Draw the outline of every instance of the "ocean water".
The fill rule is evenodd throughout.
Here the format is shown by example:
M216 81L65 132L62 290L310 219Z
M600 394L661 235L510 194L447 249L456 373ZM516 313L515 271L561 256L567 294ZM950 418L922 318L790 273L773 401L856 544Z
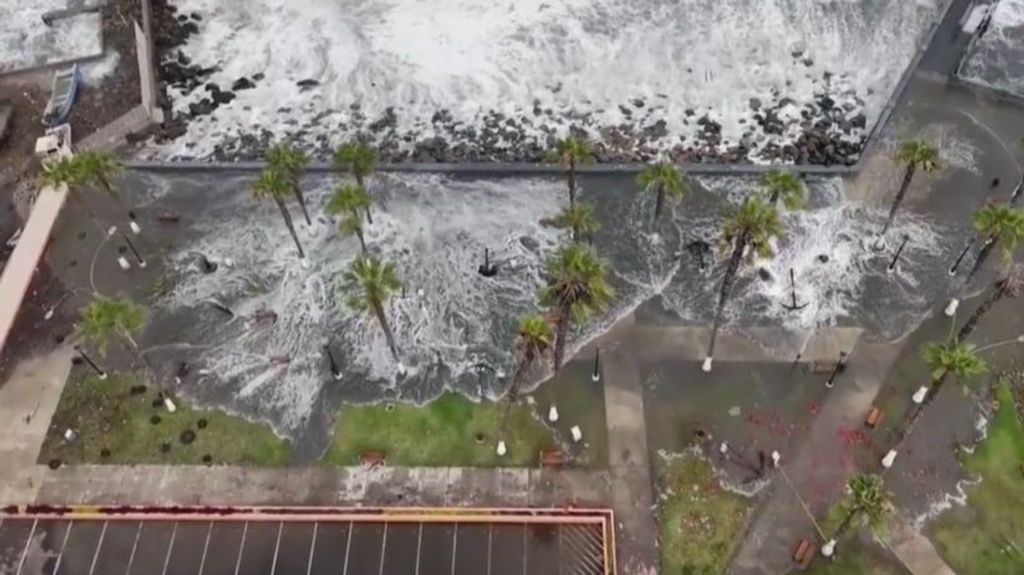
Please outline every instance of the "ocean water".
M68 0L1 0L0 5L0 73L102 54L103 50L101 19L99 13L89 13L55 21L52 26L46 26L40 18L46 12L64 8L69 4Z
M723 147L746 139L755 154L767 144L789 142L797 134L765 135L752 122L751 98L767 105L787 97L793 101L779 112L782 118L799 118L801 108L827 93L852 116L863 111L869 129L940 9L941 0L309 0L177 0L181 12L201 14L200 31L182 50L196 65L218 68L210 79L227 90L237 78L263 74L255 89L239 92L235 101L191 122L186 136L148 152L153 156L203 158L212 154L215 146L243 134L269 130L278 138L290 137L310 145L347 138L393 108L404 148L435 134L434 114L445 109L453 121L480 131L489 112L529 122L526 139L544 145L550 133L560 134L586 117L595 138L603 127L629 125L639 129L664 120L667 134L652 145L666 149L695 138L698 117L705 114L722 126ZM172 90L174 109L183 113L206 93L200 89L188 95ZM302 90L296 83L316 79L317 87ZM857 140L865 131L855 129L849 138ZM536 115L534 110L551 110L551 115Z
M988 87L994 88L1024 97L1024 0L999 0L994 6L991 16L991 22L986 32L973 44L960 72L961 77Z
M146 209L172 209L188 215L178 227L169 265L167 291L155 301L143 345L154 348L154 362L169 367L184 359L192 366L186 393L269 422L284 436L304 436L336 399L427 401L449 387L472 397L499 397L507 387L516 317L537 308L536 291L543 283L541 262L565 236L541 222L566 202L561 178L499 178L480 180L431 175L380 175L372 185L377 205L367 238L371 249L395 264L406 289L386 306L406 372L400 373L375 319L346 309L339 287L341 276L359 250L356 239L339 237L321 209L336 181L330 178L308 178L307 197L315 223L308 227L292 209L310 264L304 269L274 205L253 206L247 176L166 178L148 174L140 188L150 190ZM881 225L885 212L843 201L840 179L813 180L808 211L785 215L787 235L777 243L775 259L745 266L727 311L728 327L781 326L798 341L818 325L861 324L878 337L898 337L913 328L948 282L945 270L960 241L931 220L908 212L898 219L892 236L912 235L897 272L885 271L892 252L875 253L864 246ZM593 239L594 247L608 262L617 296L612 307L575 330L568 349L570 353L651 298L661 301L669 321L709 324L726 256L716 254L703 274L685 247L695 239L712 240L723 207L753 191L756 182L737 178L697 179L694 193L653 225L651 197L637 193L630 177L586 177L580 197L593 204L603 228ZM789 268L794 268L798 300L808 306L798 313L787 312ZM496 278L484 278L476 273L487 247L500 270ZM323 346L329 341L344 374L334 381ZM198 268L200 254L220 264L216 272L206 275ZM233 310L234 319L213 307L214 301Z

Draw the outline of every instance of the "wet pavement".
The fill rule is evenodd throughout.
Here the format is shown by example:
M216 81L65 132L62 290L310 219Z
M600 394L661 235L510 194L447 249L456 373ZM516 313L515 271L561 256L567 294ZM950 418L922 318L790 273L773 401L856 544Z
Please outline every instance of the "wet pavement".
M599 524L513 524L421 522L263 522L201 519L177 521L13 519L0 521L0 573L7 575L254 575L258 574L443 575L604 575L603 527Z

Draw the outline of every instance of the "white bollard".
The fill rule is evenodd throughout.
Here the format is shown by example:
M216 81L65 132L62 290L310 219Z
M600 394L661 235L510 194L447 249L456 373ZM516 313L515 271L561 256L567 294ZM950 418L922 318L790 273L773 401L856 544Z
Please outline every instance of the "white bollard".
M895 449L891 449L882 459L882 463L883 467L887 469L891 467L896 457L897 453Z
M141 233L141 230L140 226L136 223L137 222L133 220L129 222L129 226L132 232L137 235Z
M712 365L713 359L710 355L703 360L702 370L705 372L710 372L712 369Z
M164 404L168 412L173 413L176 411L176 407L173 401L168 397L164 397Z
M310 266L308 259L304 258L300 258L300 264L303 269L308 269Z
M727 444L724 440L720 445L720 453L724 455L728 452L728 446Z
M502 457L506 455L507 451L506 444L504 440L500 440L497 445L496 452L498 456Z
M557 422L559 418L559 414L556 406L553 405L549 407L548 418L549 422Z
M921 404L925 399L929 390L929 386L923 385L912 395L912 401L916 404Z
M402 362L398 362L397 367L398 372L401 376L406 374L406 369L403 363Z
M63 435L65 442L71 442L75 440L78 434L71 428L67 428Z
M954 297L945 308L944 312L947 317L952 317L956 314L960 301Z
M582 433L580 427L574 424L570 429L574 442L578 442L582 440Z
M773 462L773 466L778 467L781 459L781 455L780 454L777 450L773 450L771 454L772 462Z
M117 260L119 267L123 270L129 270L131 266L127 259L123 257L118 257Z
M822 555L826 557L831 557L834 552L836 544L836 539L831 539L822 546L821 551Z

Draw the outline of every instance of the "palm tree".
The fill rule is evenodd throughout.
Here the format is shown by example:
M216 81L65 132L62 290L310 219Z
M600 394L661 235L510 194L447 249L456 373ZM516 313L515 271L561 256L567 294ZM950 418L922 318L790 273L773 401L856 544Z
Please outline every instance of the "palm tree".
M748 248L752 248L750 254L765 258L773 256L769 241L774 237L780 237L784 232L778 211L773 205L767 203L758 195L747 197L739 207L733 207L722 222L719 243L723 251L731 248L731 254L727 269L722 281L709 347L703 366L704 371L711 371L716 340L724 309L734 281Z
M355 259L343 276L342 290L347 294L347 305L354 311L374 314L383 329L394 360L399 361L398 349L385 313L385 304L402 286L399 280L393 263L382 263L378 258L363 255Z
M578 166L592 163L594 159L592 148L588 140L584 137L578 137L570 135L556 142L553 148L548 151L546 155L547 162L560 163L565 169L568 187L570 206L574 206L576 199L576 170Z
M144 310L125 297L106 297L96 294L92 301L81 313L79 327L88 344L98 350L101 355L105 355L111 338L121 342L123 346L134 354L136 358L140 357L139 349L133 337L140 330L144 322Z
M583 322L592 314L604 308L614 295L614 290L607 284L605 264L587 247L577 244L569 244L562 247L545 260L545 271L548 278L548 285L542 289L540 297L542 304L550 307L555 317L555 343L553 359L554 371L559 371L562 364L570 322Z
M504 438L506 434L507 421L511 408L516 402L524 374L537 360L545 356L550 348L550 338L551 334L550 325L541 314L528 314L519 319L518 333L514 341L514 348L515 366L505 405L503 411L499 431L500 440L498 445L499 455L504 455Z
M279 168L270 166L261 171L258 179L252 187L253 195L257 200L272 199L278 206L285 224L295 243L301 260L305 260L304 251L297 235L288 209L284 200L293 192L288 175Z
M292 192L299 204L307 224L312 225L301 188L301 178L310 160L305 152L286 143L282 143L271 147L267 150L266 155L270 167L276 168L286 175Z
M673 199L681 199L688 191L688 184L683 173L671 163L663 161L646 166L637 177L637 183L643 191L653 191L656 195L655 209L652 220L652 225L657 222L662 212L666 195Z
M806 200L806 187L803 180L793 172L773 169L765 173L760 182L761 189L768 197L768 203L777 207L780 199L785 207L790 211L802 208Z
M975 345L958 340L951 340L945 343L931 343L925 346L922 352L923 359L931 371L932 385L926 398L929 402L937 395L948 375L953 374L961 383L965 383L967 378L987 372L987 363L977 354Z
M996 244L1000 244L1002 256L1004 263L1009 263L1018 244L1024 242L1024 209L1015 208L1006 203L988 202L982 207L975 211L972 218L975 229L985 238L985 242L976 259L974 264L965 281L969 281L980 269Z
M884 237L894 221L895 216L918 169L922 170L926 173L933 173L941 168L938 150L926 142L918 140L903 141L893 157L895 161L906 166L903 180L892 205L888 217L880 235Z
M593 215L591 205L581 202L574 205L570 205L563 208L556 216L553 221L554 225L557 227L571 230L571 240L578 243L584 235L592 234L600 229L600 225Z
M884 490L882 476L875 474L857 474L850 478L847 484L847 496L844 505L846 513L833 538L838 539L851 525L867 525L873 532L878 533L884 529L884 522L886 518L894 509L890 494Z
M365 189L358 185L343 185L336 188L325 209L328 214L332 215L343 214L343 218L339 223L339 230L346 235L356 235L360 243L363 254L367 252L361 219L360 210L368 206L370 201Z
M112 182L113 177L123 170L123 166L112 155L102 152L85 151L73 156L61 156L44 161L38 180L40 186L49 186L57 188L65 184L71 192L76 192L80 186L92 185L112 197L118 196ZM73 193L91 219L99 225L99 221L79 193Z
M1008 266L1002 276L991 287L979 306L966 322L957 334L957 339L963 341L974 331L981 319L1000 300L1007 297L1018 298L1024 295L1024 264L1013 264Z
M365 178L373 173L376 160L376 152L366 144L357 141L353 141L339 145L334 154L334 166L343 173L351 173L360 187L366 191ZM368 223L372 225L373 221L369 201L364 207Z

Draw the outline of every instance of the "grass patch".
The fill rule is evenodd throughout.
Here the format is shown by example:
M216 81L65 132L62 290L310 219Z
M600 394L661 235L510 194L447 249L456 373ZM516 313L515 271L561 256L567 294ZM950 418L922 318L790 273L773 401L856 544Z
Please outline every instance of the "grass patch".
M447 392L437 399L422 407L404 403L342 406L338 413L332 440L323 457L325 463L344 466L357 464L365 451L379 451L385 454L389 464L399 466L464 466L469 467L538 466L540 450L556 446L552 431L534 417L529 408L521 403L513 406L508 417L507 455L499 458L495 452L504 404L486 401L475 403L456 393Z
M257 466L283 466L289 462L289 444L274 434L270 427L216 410L194 409L185 401L174 397L177 410L170 414L162 405L154 406L158 392L150 386L143 391L137 378L126 374L111 374L107 380L101 380L91 372L76 369L65 386L40 453L39 462L46 463L57 458L64 463L157 464L241 464ZM71 443L64 440L63 435L68 427L78 435ZM195 434L191 442L182 442L183 435Z
M659 474L659 485L668 497L662 501L660 510L661 530L661 573L668 575L718 575L724 572L735 546L739 543L751 514L752 504L747 499L723 489L709 463L692 453L663 462Z
M965 457L964 464L968 471L982 478L982 483L967 489L968 497L967 506L946 513L929 528L930 534L940 552L953 569L960 575L1018 575L1024 572L1024 429L1015 408L1010 384L1004 380L995 389L999 406L988 428L987 438L973 453Z

